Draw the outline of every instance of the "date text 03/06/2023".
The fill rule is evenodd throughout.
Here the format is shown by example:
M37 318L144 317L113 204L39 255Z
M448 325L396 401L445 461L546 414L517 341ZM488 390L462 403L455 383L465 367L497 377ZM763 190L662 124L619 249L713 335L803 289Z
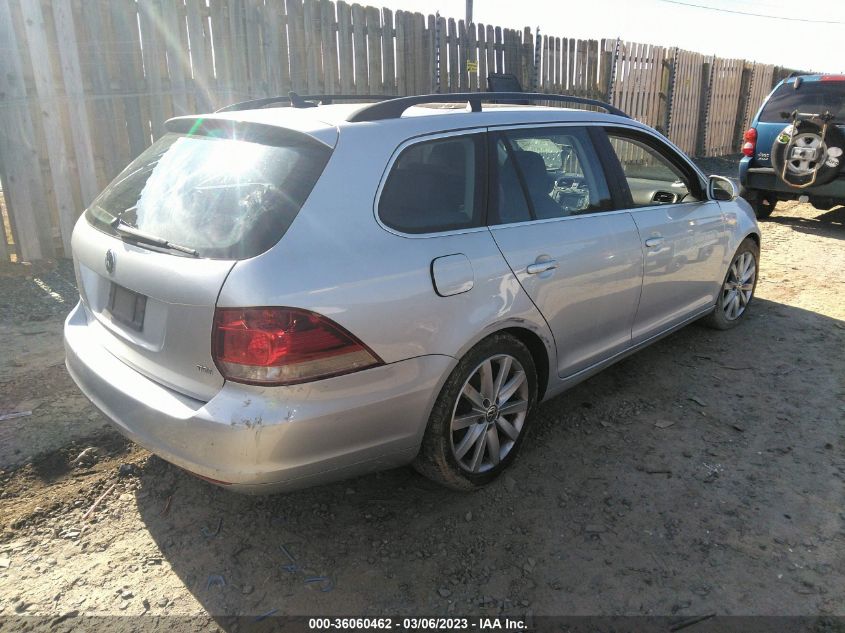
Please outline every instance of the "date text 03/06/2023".
M470 618L456 617L452 618L432 617L410 617L396 618L385 617L381 618L308 618L308 630L394 630L421 631L429 630L433 631L442 630L477 630L481 631L490 630L524 631L527 627L526 622L520 619L503 617L478 617Z

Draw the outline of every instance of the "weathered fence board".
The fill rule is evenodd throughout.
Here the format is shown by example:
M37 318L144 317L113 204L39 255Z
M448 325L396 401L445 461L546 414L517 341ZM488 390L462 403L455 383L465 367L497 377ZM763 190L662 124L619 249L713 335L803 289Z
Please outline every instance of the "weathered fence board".
M171 116L212 110L235 101L287 93L408 94L486 90L489 73L513 73L526 89L606 99L635 118L663 130L684 152L712 155L738 151L739 137L765 96L790 70L736 60L705 58L698 53L634 42L569 38L525 28L521 30L399 10L394 11L336 0L0 0L0 170L12 233L0 229L0 259L34 260L68 253L71 230L80 211L133 158L164 132L164 122ZM439 52L439 84L434 60Z
M737 140L735 136L735 129L738 113L738 106L740 95L740 90L744 61L735 59L716 59L711 68L711 85L708 111L705 123L706 127L704 147L705 156L716 156L728 154L734 151Z

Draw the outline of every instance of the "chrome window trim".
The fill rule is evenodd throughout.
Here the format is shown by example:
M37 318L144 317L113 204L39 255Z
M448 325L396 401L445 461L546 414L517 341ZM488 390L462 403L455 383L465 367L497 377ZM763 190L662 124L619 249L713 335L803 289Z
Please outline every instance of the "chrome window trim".
M560 127L608 127L622 128L648 135L672 151L700 177L702 186L705 191L707 178L699 168L675 145L644 124L603 120L599 118L594 120L576 121L550 121L542 122L532 121L455 129L441 132L420 134L406 139L393 152L381 176L373 204L373 214L377 224L385 231L399 237L414 239L427 239L475 233L496 229L511 228L532 225L627 213L631 214L656 208L667 207L677 208L686 205L705 204L713 201L709 199L667 204L592 212L562 217L482 226L427 233L407 233L388 226L381 220L378 210L380 200L388 175L402 151L411 146L436 139L524 128L534 129Z
M632 213L630 209L616 209L608 211L597 211L589 213L552 218L531 220L501 224L489 225L488 227L491 231L508 228L516 228L528 225L536 225L596 217L605 217L613 215L628 214Z

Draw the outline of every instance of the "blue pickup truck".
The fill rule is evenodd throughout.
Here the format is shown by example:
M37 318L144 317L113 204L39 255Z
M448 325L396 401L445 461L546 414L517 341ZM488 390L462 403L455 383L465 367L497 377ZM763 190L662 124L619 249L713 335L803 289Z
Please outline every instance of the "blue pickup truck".
M819 210L828 210L845 202L845 75L827 75L813 74L792 76L781 81L766 99L744 135L739 175L742 196L752 205L759 219L769 217L779 201L797 199L808 201Z

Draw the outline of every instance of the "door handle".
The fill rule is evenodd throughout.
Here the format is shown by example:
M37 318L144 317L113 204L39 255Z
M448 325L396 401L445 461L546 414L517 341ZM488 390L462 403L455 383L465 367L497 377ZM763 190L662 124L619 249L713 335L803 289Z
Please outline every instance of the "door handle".
M552 270L558 268L558 264L554 259L545 261L534 263L527 266L526 270L527 274L538 274Z
M645 247L653 247L658 246L663 243L665 238L661 236L657 236L655 237L651 237L645 240Z

